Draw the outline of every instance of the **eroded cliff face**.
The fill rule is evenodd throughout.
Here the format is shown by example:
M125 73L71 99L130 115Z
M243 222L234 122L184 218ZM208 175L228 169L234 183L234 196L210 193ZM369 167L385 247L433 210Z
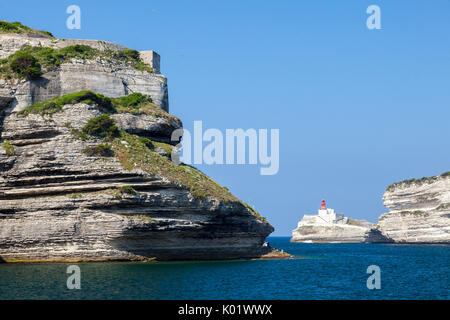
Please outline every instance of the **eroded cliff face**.
M174 143L171 139L172 131L182 128L182 121L162 110L168 110L166 79L158 73L137 70L131 65L98 59L71 59L34 80L7 78L0 79L0 261L70 261L223 259L260 257L272 251L263 245L265 238L273 231L273 227L255 211L201 172L189 166L175 164L169 159ZM99 50L123 50L124 47L101 41L59 40L41 35L0 34L0 58L8 57L24 46L57 48L75 44L89 45ZM142 104L126 105L106 110L98 101L107 99L91 92L81 94L60 106L61 100L43 104L35 103L80 90L91 90L114 98L138 92L153 98ZM118 128L108 127L115 135L99 136L84 129L89 122L107 114L106 122L113 121Z
M18 112L30 105L55 97L83 90L89 90L111 97L118 97L137 92L151 96L154 103L169 112L167 78L159 72L159 61L151 67L156 67L153 72L149 72L138 70L125 63L99 57L92 60L73 59L46 73L40 78L29 81L22 79L6 79L0 78L0 109L7 106ZM109 51L125 50L129 48L105 41L89 40L59 39L46 37L42 35L6 34L0 34L0 59L4 59L27 46L36 47L45 47L58 49L76 45L86 45L103 52Z
M110 142L114 155L109 157L89 156L85 153L87 147L97 146L103 140L92 138L82 140L72 133L74 129L80 129L91 119L102 113L97 105L79 104L63 106L63 111L49 116L34 114L23 116L14 113L6 116L2 128L2 139L8 142L9 148L0 147L0 257L6 261L61 261L80 260L91 261L143 259L154 258L162 260L181 259L220 259L250 257L257 257L268 252L262 247L265 237L273 231L272 226L258 217L239 201L226 192L223 196L208 195L204 198L194 197L188 187L140 167L129 158L119 158L127 152L133 157L131 141L121 136ZM133 115L140 119L134 123L133 129L139 128L149 139L155 134L159 137L166 135L166 131L156 129L163 118ZM176 166L170 160L149 149L150 155L167 166ZM210 179L186 165L183 169L199 179ZM112 115L117 118L131 116L125 113ZM137 192L123 192L124 186ZM179 125L174 119L174 128Z
M406 181L389 186L383 197L384 205L389 209L389 213L386 213L380 216L376 229L380 232L387 238L398 243L450 243L450 172L442 175L433 177Z

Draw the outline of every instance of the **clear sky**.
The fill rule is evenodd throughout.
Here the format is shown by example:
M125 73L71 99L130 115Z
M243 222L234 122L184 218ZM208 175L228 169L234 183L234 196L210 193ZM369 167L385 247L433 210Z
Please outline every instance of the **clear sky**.
M233 193L259 210L277 228L273 235L288 236L303 215L313 213L319 208L321 199L326 199L329 206L351 217L375 222L387 209L383 206L382 195L387 185L400 180L439 174L450 170L450 89L450 0L395 1L365 0L341 1L310 0L306 1L201 0L181 1L103 1L1 1L0 6L0 19L21 22L31 27L51 31L56 37L108 40L139 50L156 50L161 56L161 71L168 77L170 111L182 119L186 128L192 130L194 120L202 120L204 128L280 128L280 172L274 176L260 176L258 166L198 166L201 170L229 188ZM82 12L81 30L66 29L66 8L72 4L78 5ZM368 30L366 8L373 3L381 8L381 30Z

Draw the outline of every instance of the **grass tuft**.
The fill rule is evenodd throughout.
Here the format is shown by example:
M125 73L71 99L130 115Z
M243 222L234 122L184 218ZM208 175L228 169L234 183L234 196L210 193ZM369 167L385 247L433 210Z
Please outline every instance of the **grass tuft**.
M133 195L137 195L138 193L133 187L129 186L123 186L119 188L118 192L123 195L124 194Z
M445 204L441 204L435 209L438 210L442 210L449 209L450 207L450 203L443 203Z
M427 213L421 210L408 211L404 210L406 211L402 211L398 213L403 216L408 215L428 215Z
M86 147L82 152L88 156L91 157L111 157L115 154L114 153L111 149L111 145L107 144L98 144L100 145Z
M3 142L3 146L5 150L6 154L8 157L16 155L15 154L15 146L11 144L12 143L8 140L6 140Z

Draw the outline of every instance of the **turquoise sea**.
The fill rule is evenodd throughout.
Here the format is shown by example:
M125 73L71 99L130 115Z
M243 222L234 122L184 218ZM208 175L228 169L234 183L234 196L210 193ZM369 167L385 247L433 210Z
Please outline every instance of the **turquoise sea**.
M440 245L339 244L320 244L290 243L287 237L269 237L271 245L293 254L295 258L287 260L271 260L149 263L107 263L79 264L81 271L81 290L69 290L66 285L68 264L0 265L0 299L450 299L450 246ZM381 270L381 290L369 290L365 284L369 275L366 271L369 265L378 265Z

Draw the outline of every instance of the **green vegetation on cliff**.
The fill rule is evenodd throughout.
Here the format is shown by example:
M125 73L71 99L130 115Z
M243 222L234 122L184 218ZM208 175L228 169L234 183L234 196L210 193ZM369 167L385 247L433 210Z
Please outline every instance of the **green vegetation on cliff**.
M115 113L147 114L147 115L169 119L179 119L153 104L151 97L138 93L133 93L129 95L117 98L111 98L87 90L68 94L41 102L36 103L26 108L17 115L26 116L30 114L38 114L42 116L47 115L51 116L52 114L63 111L63 106L80 103L91 104L97 104L102 112L114 114Z
M155 141L119 130L116 125L114 119L110 117L109 113L121 113L144 114L171 119L177 119L152 103L150 97L137 93L118 98L111 98L88 91L82 91L47 100L28 107L20 113L23 117L30 114L51 115L57 112L63 112L63 106L78 103L97 104L104 113L97 117L90 119L82 129L72 129L71 133L77 138L84 140L90 140L95 137L107 141L96 146L84 148L83 152L89 156L104 157L110 149L126 170L133 170L138 168L148 173L162 178L175 185L186 188L197 199L203 200L210 197L227 202L238 202L246 206L251 213L261 221L267 221L254 208L242 202L231 194L227 188L221 186L212 179L195 168L184 164L177 165L169 159L174 146ZM167 156L163 156L154 151L158 148L163 148ZM123 194L127 192L121 188L116 194Z
M47 47L39 47L25 46L19 51L11 55L6 59L0 60L0 75L5 78L24 78L28 80L35 79L44 73L57 69L63 62L69 62L73 59L86 60L91 60L99 58L110 63L114 63L125 64L140 71L153 72L151 66L143 62L138 51L130 49L116 51L107 49L101 50L93 48L87 45L76 44L58 49ZM27 77L21 68L14 68L14 64L17 59L23 59L23 57L33 61L34 72L32 77ZM29 68L28 63L24 68Z
M171 183L186 187L196 199L204 199L209 196L215 197L220 200L231 201L239 201L225 188L221 186L198 170L190 166L182 164L178 165L174 163L169 159L151 150L145 142L144 143L140 137L121 131L121 137L116 139L112 142L113 150L125 169L132 170L136 168L140 168L148 173L168 179ZM122 143L124 140L126 144Z
M409 211L405 210L398 213L403 216L411 215L422 216L426 216L429 214L421 210L419 210Z
M139 168L151 174L168 179L170 183L186 187L195 198L203 200L210 196L226 202L239 202L246 206L253 215L262 221L267 222L266 218L262 217L256 210L249 205L242 202L230 193L228 189L220 185L212 179L197 169L191 166L183 164L177 165L168 158L153 151L141 137L121 131L121 136L112 142L112 148L116 156L120 161L125 169L131 170ZM166 148L173 148L173 146L162 143L158 143L151 141L152 144L160 146L165 145ZM124 140L126 144L122 143Z
M150 150L154 151L158 148L160 148L164 150L168 158L169 157L170 159L172 152L174 146L169 144L159 142L150 140L150 139L143 137L139 137L140 141L147 146Z
M107 112L97 117L90 119L82 129L72 129L72 134L78 138L85 140L94 137L108 140L112 149L125 168L130 170L136 167L140 167L149 173L165 177L175 184L183 185L189 189L194 197L202 199L211 196L228 201L239 201L226 189L196 169L186 165L177 165L167 158L153 151L159 147L164 149L170 158L173 146L127 133L118 129L114 121L108 113L123 113L148 114L161 117L176 118L153 104L150 97L137 93L118 98L111 98L88 91L81 91L37 103L24 109L19 115L26 116L30 114L51 115L57 112L62 112L64 105L79 103L97 104L103 112ZM96 146L96 148L91 147L84 150L87 154L102 153L106 148ZM128 143L123 145L122 141Z
M360 221L353 219L349 218L348 220L348 224L350 225L359 226L364 226Z
M115 113L116 111L112 103L111 98L108 98L100 94L97 94L91 91L80 91L51 99L46 101L36 103L26 108L22 111L18 113L18 115L27 116L30 114L51 115L58 112L62 112L64 105L77 104L75 103L97 104L102 111L110 113Z
M0 21L0 33L16 33L35 34L39 34L54 38L54 37L50 32L46 31L39 31L26 26L19 22L9 22L1 20Z
M178 118L168 113L159 107L154 104L150 96L146 95L137 92L128 95L117 98L110 98L112 104L115 112L120 113L128 113L136 115L145 114L152 116L157 117L168 119L179 120Z
M267 219L264 217L260 215L258 211L248 204L244 202L242 202L252 213L255 216L261 220L268 223ZM228 190L228 189L224 187L224 188Z
M118 108L123 108L124 111L130 110L139 109L140 106L146 103L152 103L152 100L150 96L144 95L140 93L133 93L126 96L124 96L117 98L112 98L111 100L113 101L113 105Z
M133 195L137 195L138 193L133 187L129 186L123 186L119 188L119 192L122 196L124 194Z
M120 136L120 132L116 125L114 120L107 114L103 114L99 116L91 119L90 119L82 129L82 133L92 136L96 137L101 138L111 139Z
M19 51L11 56L9 60L9 67L12 72L19 76L28 80L39 78L42 74L41 66L36 58L32 55L26 52Z
M450 203L445 203L440 205L435 209L440 210L450 209Z
M107 144L99 144L95 146L89 146L85 148L82 152L88 156L105 157L110 157L114 155L113 151L111 149L111 145Z
M3 146L5 150L7 156L14 156L15 154L15 146L11 144L12 143L8 140L6 140L3 142Z
M404 185L408 186L412 184L416 184L418 185L426 183L430 183L434 182L440 178L449 177L450 177L450 171L437 176L428 177L424 177L419 179L409 179L399 182L394 183L388 186L386 190L388 191L392 191L397 187Z

